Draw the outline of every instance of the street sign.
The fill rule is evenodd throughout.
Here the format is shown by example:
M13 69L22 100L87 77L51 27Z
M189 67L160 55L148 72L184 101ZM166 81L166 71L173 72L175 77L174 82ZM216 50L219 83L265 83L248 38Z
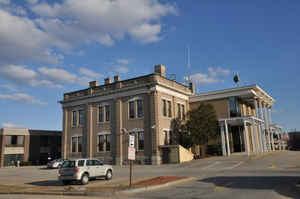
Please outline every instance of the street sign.
M136 156L135 158L135 153L136 151L134 147L128 147L128 160L135 160Z
M129 147L133 147L134 149L135 145L135 136L133 135L129 135Z

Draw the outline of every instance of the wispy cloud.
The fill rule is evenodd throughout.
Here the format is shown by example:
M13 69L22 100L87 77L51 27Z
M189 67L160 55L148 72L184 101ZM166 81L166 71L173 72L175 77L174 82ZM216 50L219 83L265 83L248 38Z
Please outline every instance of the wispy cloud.
M119 73L124 74L128 73L129 70L128 67L120 65L116 65L118 66L114 66L113 69L115 72Z
M8 122L4 122L0 124L2 125L1 126L4 128L25 128L19 125L17 125L13 123Z
M16 93L14 94L0 94L0 99L4 99L14 101L30 104L46 105L48 103L44 102L43 102L39 100L32 96L25 93Z
M221 82L223 82L225 77L226 78L229 74L230 76L231 70L220 67L215 68L209 67L208 69L208 73L196 73L192 75L191 74L191 79L196 85L211 84Z
M6 85L1 85L1 87L6 89L10 91L14 91L15 92L19 90L14 86L12 85L4 84Z
M126 65L129 64L129 60L127 59L117 59L116 63L117 61L117 64L122 64Z
M99 78L103 77L103 75L92 70L84 67L82 67L79 69L79 73L82 75L83 75L93 78Z

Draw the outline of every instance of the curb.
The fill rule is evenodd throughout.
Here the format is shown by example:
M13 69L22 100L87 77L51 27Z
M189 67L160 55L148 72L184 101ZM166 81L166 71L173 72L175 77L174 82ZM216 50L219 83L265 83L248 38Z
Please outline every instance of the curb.
M198 178L192 177L188 177L190 178L187 178L170 182L158 185L155 185L137 188L130 189L119 191L102 193L104 192L33 192L29 191L11 192L0 192L0 195L7 195L11 194L20 195L58 195L63 196L61 195L70 196L98 196L107 197L115 195L128 194L138 193L141 192L164 188L171 186L188 182L196 180Z

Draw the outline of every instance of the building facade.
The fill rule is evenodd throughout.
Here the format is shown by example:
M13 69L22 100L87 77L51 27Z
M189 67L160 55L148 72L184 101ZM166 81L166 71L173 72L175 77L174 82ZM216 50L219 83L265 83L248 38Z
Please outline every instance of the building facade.
M209 103L215 108L219 122L223 155L229 155L233 152L245 152L249 155L253 153L257 154L275 150L275 148L282 150L284 148L282 140L282 129L280 126L272 124L271 111L272 106L275 100L258 86L256 85L250 85L252 86L247 86L211 92L199 94L190 97L190 108L194 109L202 103ZM274 139L274 138L276 138L276 145Z
M78 158L82 157L91 158L97 158L107 163L122 165L127 163L128 143L129 134L135 135L136 159L143 164L160 164L170 157L168 153L176 154L168 146L172 145L172 121L177 118L185 120L187 111L196 108L202 103L209 103L213 105L217 113L220 126L220 141L223 155L229 155L233 152L245 152L249 155L253 153L257 154L268 151L275 150L274 136L279 139L282 132L280 127L272 124L271 115L271 109L274 99L259 87L254 85L200 94L195 95L192 83L186 86L166 77L165 67L161 65L156 65L153 74L121 81L119 76L115 76L113 81L107 77L102 85L98 85L97 81L90 82L89 88L64 94L64 98L60 103L62 104L63 114L62 158Z
M2 128L0 131L0 167L7 166L15 166L19 160L20 163L26 162L30 162L32 164L43 164L47 163L47 157L56 158L60 157L61 153L61 131L46 131L42 130L20 129L6 128Z
M127 160L128 140L129 133L135 135L135 146L137 150L136 157L138 161L144 164L161 164L164 154L164 146L171 144L171 139L172 133L171 124L173 119L178 118L185 119L185 114L189 109L189 96L193 95L193 86L188 87L166 77L165 67L162 65L157 65L153 74L148 75L121 81L119 76L115 76L113 82L110 78L105 79L104 85L100 85L95 81L90 83L90 87L86 89L64 94L64 98L61 102L63 110L63 119L62 156L65 158L90 157L97 158L105 162L115 164L126 164Z

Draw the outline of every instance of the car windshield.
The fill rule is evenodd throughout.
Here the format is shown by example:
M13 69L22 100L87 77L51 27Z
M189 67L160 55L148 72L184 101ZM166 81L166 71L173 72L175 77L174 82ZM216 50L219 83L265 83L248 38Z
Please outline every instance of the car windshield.
M62 168L75 168L75 161L64 161L62 165Z

